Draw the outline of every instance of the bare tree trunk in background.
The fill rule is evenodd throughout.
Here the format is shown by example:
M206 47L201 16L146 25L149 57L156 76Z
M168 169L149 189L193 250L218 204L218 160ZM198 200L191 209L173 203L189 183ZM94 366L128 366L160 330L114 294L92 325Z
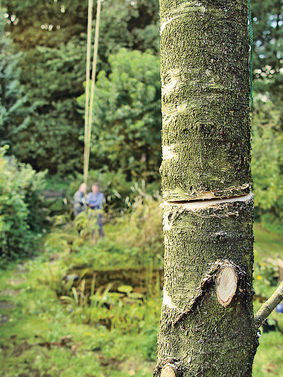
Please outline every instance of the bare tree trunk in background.
M158 363L154 375L165 377L251 377L252 365L257 346L257 341L252 302L253 238L253 197L251 191L249 101L249 76L248 59L249 45L247 0L203 0L195 1L173 0L160 0L161 42L162 118L163 159L161 170L164 205L165 274L164 293L158 347Z

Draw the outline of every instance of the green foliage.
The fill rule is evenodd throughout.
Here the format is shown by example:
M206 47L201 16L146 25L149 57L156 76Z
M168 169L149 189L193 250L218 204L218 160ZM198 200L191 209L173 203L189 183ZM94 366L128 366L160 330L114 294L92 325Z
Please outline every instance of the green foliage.
M143 193L136 197L133 201L129 203L129 212L123 217L116 219L116 224L113 226L109 225L111 232L109 238L119 244L124 244L130 247L135 247L142 251L142 258L147 259L147 256L151 257L155 264L159 264L162 263L163 255L163 245L162 222L161 199L159 196L156 197Z
M275 290L278 284L278 268L276 269L273 265L263 262L261 263L257 263L256 266L254 276L254 287L256 294L260 296L261 298L266 299L271 296L271 295Z
M33 250L35 241L38 237L43 225L44 215L40 193L44 184L44 173L37 173L28 165L18 164L13 158L4 156L5 149L1 148L0 155L0 256L9 258L32 252Z
M158 58L148 53L142 53L138 51L128 51L122 48L117 54L109 56L109 64L112 70L108 78L105 71L99 73L97 81L93 137L91 143L91 166L104 166L108 170L110 166L112 171L120 170L126 175L128 180L141 177L148 181L159 178L157 167L160 163L160 130L161 126L160 105L160 89L159 62ZM79 104L84 107L84 95L78 99Z
M158 0L139 0L135 1L123 0L114 0L116 1L106 0L102 6L99 49L99 56L103 63L102 67L105 71L109 70L108 60L110 55L116 54L122 48L126 48L132 50L138 50L143 52L148 51L154 54L159 53L159 5Z
M12 34L15 42L20 48L26 50L41 46L54 47L69 41L74 37L81 37L85 38L87 19L87 11L88 1L82 2L78 0L61 0L53 1L27 0L3 0L2 3L7 9L8 29ZM105 64L110 53L116 52L122 47L143 50L150 49L157 52L159 48L159 29L158 24L159 20L158 5L158 0L140 0L136 1L122 0L115 0L115 2L108 0L102 2L102 13L100 31L100 58ZM95 11L93 17L95 19Z
M26 120L26 127L14 133L12 140L12 151L20 161L30 162L37 169L48 169L50 173L64 174L69 173L74 173L74 169L79 169L83 152L83 145L78 139L80 131L83 126L81 117L76 110L75 99L83 90L82 86L83 76L83 62L81 58L82 45L71 42L65 45L61 45L56 49L44 47L39 47L25 54L23 58L25 64L22 74L22 80L27 96L27 101L26 105L32 109L32 116Z
M254 45L254 58L253 62L254 68L254 75L256 79L255 86L256 91L270 92L273 96L275 100L278 99L283 100L282 93L282 86L283 82L282 73L279 69L282 67L283 49L283 35L282 0L251 0L252 7L253 23Z
M0 286L6 290L13 288L20 289L19 294L9 298L16 304L12 310L1 310L0 318L11 315L9 322L1 323L1 333L0 346L2 350L0 357L1 369L6 377L13 377L21 374L59 377L81 377L92 376L94 372L98 375L116 377L130 377L134 374L138 377L151 377L154 363L149 360L155 360L156 336L156 330L159 318L159 312L154 314L154 310L159 310L160 304L159 299L151 303L146 313L153 313L142 320L145 325L141 330L139 324L135 330L138 318L128 331L123 331L115 327L110 331L104 326L100 324L92 325L83 324L84 317L74 316L74 312L69 312L67 306L63 305L49 285L43 282L43 277L51 279L51 273L57 263L51 265L38 258L25 265L26 270L24 274L18 270L10 270L0 276ZM26 280L16 285L10 282L17 278ZM0 300L6 300L5 292L0 291ZM131 313L131 304L122 309ZM140 308L143 313L146 309ZM135 317L130 320L134 321Z
M20 83L20 78L21 70L19 66L21 55L21 53L16 53L15 49L10 39L4 31L3 19L3 15L0 9L0 69L0 146L11 144L11 140L18 131L26 127L27 119L24 118L30 114L29 109L25 108L26 98L23 88Z
M30 163L36 169L48 169L51 174L58 174L62 176L82 170L83 142L79 138L79 134L83 132L83 120L76 106L76 98L83 93L82 83L85 77L85 59L86 41L87 2L83 3L79 1L56 1L41 2L37 0L28 0L24 2L17 0L3 1L3 6L7 7L6 19L7 23L6 28L10 33L15 45L24 52L20 64L22 70L20 91L27 93L27 102L21 104L20 110L25 113L29 112L31 116L26 118L22 127L13 129L12 147L11 152L21 161ZM144 51L148 49L156 53L158 49L159 36L158 31L158 0L140 0L136 2L130 2L126 0L118 0L114 2L106 1L103 4L100 32L100 41L98 69L103 68L108 73L109 69L108 58L110 53L117 52L121 47L136 48ZM97 161L92 165L96 168L107 165L110 159Z
M14 42L23 50L29 50L39 46L56 47L62 43L66 43L75 38L85 38L87 19L87 11L88 1L82 2L78 0L63 0L51 1L29 0L3 0L2 3L7 10L7 28L12 34ZM105 64L109 55L116 52L122 47L144 51L148 49L156 53L159 48L159 25L158 0L140 0L136 1L122 0L111 1L107 0L102 2L102 13L100 29L100 48L99 55L101 60ZM95 10L93 17L95 19Z
M35 0L2 0L2 6L7 8L7 29L11 32L14 42L23 50L29 50L39 46L43 46L54 47L67 42L75 35L79 35L85 32L87 15L87 2L82 2L70 0L47 1Z
M282 230L282 222L283 218L281 209L283 205L282 193L283 181L282 173L283 167L283 138L280 129L280 109L276 109L273 103L269 101L265 102L259 99L255 103L253 119L252 160L252 170L254 182L255 200L256 213L257 217L264 221L264 223L272 229L278 231Z
M111 292L111 283L104 289L101 287L94 292L94 279L90 291L85 290L85 280L83 279L78 288L72 287L71 291L68 296L61 296L60 298L66 305L67 311L72 313L73 320L78 323L83 323L91 325L95 325L99 324L104 326L110 330L117 329L122 333L127 334L132 333L139 334L149 327L152 322L156 322L160 311L160 292L157 292L158 300L153 297L145 297L140 294L129 293L121 294L117 292ZM156 336L156 331L154 335ZM148 352L150 357L150 352Z
M86 209L86 210L82 212L75 218L74 223L75 227L79 233L81 238L83 239L87 239L88 237L94 244L99 238L99 229L97 221L98 221L98 215L102 215L103 211L101 210Z

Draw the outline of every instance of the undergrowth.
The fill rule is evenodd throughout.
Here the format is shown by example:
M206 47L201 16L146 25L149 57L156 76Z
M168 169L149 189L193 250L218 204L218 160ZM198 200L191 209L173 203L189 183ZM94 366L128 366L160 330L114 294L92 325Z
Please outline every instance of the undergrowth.
M0 346L0 363L4 377L126 377L131 376L150 377L156 361L156 345L161 303L161 292L162 242L160 205L157 200L143 196L129 206L129 210L123 217L105 225L106 239L92 239L90 230L83 234L79 234L75 224L66 216L58 216L52 232L46 236L42 249L42 253L34 259L20 265L12 264L0 275L0 300L3 304L0 310L1 333ZM278 268L270 262L275 261L282 247L282 239L263 232L260 226L255 226L256 241L255 284L256 295L255 310L259 308L262 300L274 290L278 277ZM253 377L274 376L280 375L283 365L280 356L281 333L277 330L262 334L254 368ZM280 313L272 313L272 319L276 320L279 328L283 329L283 320Z

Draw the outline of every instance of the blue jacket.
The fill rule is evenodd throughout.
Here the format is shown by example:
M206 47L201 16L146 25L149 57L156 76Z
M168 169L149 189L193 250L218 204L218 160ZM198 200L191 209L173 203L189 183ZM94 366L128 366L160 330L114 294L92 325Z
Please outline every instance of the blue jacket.
M96 195L92 192L91 192L89 193L88 193L86 201L87 205L92 209L102 209L102 207L104 199L104 194L100 192L99 191Z

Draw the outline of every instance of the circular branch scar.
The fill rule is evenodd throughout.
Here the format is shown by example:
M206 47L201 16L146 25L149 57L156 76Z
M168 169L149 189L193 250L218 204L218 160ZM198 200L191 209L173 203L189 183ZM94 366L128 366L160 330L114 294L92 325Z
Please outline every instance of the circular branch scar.
M232 266L224 266L226 267L222 267L217 276L216 281L216 290L218 302L223 306L225 307L229 305L232 299L235 294L237 287L237 283L238 279L235 270Z

